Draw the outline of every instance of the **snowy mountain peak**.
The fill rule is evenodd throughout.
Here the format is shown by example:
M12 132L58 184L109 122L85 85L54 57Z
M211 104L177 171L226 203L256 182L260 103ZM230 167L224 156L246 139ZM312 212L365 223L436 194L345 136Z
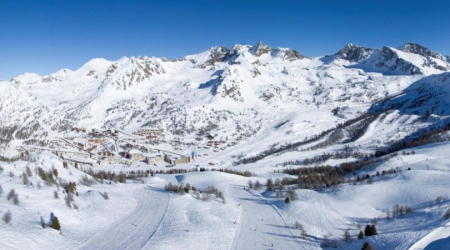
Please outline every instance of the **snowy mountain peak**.
M60 82L65 80L73 74L73 73L74 72L69 69L62 69L52 74L42 77L42 83L47 83Z
M10 82L21 85L21 84L25 85L29 85L37 83L41 80L41 76L35 73L25 73L23 74L11 79Z
M230 51L231 50L226 47L222 46L216 46L212 47L206 51L199 54L197 54L184 57L196 65L193 67L200 68L205 68L208 66L212 66L217 62L222 62L229 58L230 56Z
M403 45L400 46L396 49L398 49L405 52L420 55L424 57L430 57L434 58L450 63L450 58L449 56L445 56L439 53L431 51L431 50L426 47L416 43L410 42L408 42Z
M231 49L232 52L234 53L241 52L249 50L249 49L253 47L249 45L247 45L235 44Z
M375 52L366 60L362 61L358 67L362 68L366 70L390 74L399 74L422 75L437 74L450 69L450 67L448 63L439 59L431 57L425 57L419 54L405 52L391 47L384 46L383 48L375 50Z
M160 59L155 58L141 57L136 58L134 57L129 58L123 57L110 65L106 72L106 77L104 81L108 81L118 89L122 88L125 90L132 85L138 83L142 82L149 79L152 75L157 74L165 74L165 70L160 63Z
M408 42L402 45L397 48L398 49L405 52L410 53L417 54L425 57L434 55L433 54L433 52L427 48L419 44L411 42Z
M256 56L256 57L260 57L261 55L270 53L272 49L272 48L260 41L249 49L249 52Z
M375 50L371 48L361 47L351 43L349 43L342 49L335 54L338 59L346 60L352 62L359 62L364 60L368 58Z
M35 73L27 73L23 74L11 79L10 82L12 82L19 85L32 85L44 83L51 83L60 82L66 80L73 72L69 69L62 69L58 71L49 75L41 76Z

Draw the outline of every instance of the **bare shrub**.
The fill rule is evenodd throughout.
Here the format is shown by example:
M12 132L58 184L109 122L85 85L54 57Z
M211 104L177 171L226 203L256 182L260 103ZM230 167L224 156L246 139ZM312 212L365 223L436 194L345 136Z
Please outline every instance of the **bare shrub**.
M295 190L291 189L290 191L289 189L289 196L291 201L294 201L299 199L297 194Z
M65 198L66 204L70 209L72 207L71 204L74 200L73 194L69 192L69 194L68 192Z
M9 193L7 195L7 199L8 201L12 199L12 197L13 199L16 193L14 189L11 189Z
M86 175L85 174L82 178L82 180L81 180L83 184L90 187L90 186L94 184L94 180L90 178Z
M6 211L8 212L5 212L2 218L2 219L4 222L4 223L8 224L12 219L12 215L10 211Z
M353 240L350 233L350 229L346 229L348 230L345 230L344 235L344 239L346 243L352 243L353 241Z
M13 204L15 205L19 205L19 200L17 192L13 198Z
M31 170L28 164L26 167L26 172L29 178L30 177L33 175Z
M24 185L28 185L29 183L28 175L24 172L22 174L22 181Z

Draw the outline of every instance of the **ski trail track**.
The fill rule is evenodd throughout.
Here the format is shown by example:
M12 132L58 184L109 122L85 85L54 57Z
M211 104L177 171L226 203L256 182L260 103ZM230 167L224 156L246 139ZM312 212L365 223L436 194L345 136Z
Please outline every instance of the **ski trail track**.
M242 213L238 221L238 227L234 238L229 249L316 249L319 247L311 242L304 241L300 239L299 235L294 234L292 230L293 225L291 226L287 224L278 209L265 198L258 194L243 189L243 186L229 185L226 192L237 202L242 206Z
M149 240L150 240L164 218L169 204L169 195L162 192L156 191L149 187L143 189L142 188L135 190L134 195L138 202L135 208L120 218L115 221L105 229L93 237L78 249L140 249L146 245ZM165 209L160 209L161 207L165 207Z

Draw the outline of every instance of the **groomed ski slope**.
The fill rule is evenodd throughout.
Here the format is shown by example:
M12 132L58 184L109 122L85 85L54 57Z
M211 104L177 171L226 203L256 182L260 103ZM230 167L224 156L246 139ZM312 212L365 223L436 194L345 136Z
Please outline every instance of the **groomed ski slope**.
M395 175L389 175L383 180L376 180L374 184L360 183L353 185L346 184L322 190L296 190L300 200L285 204L283 198L276 198L274 193L265 191L265 187L259 190L247 190L248 180L264 182L268 177L280 178L286 175L271 172L271 166L266 166L264 175L249 178L213 171L166 175L144 178L144 182L127 180L127 184L113 183L96 184L90 187L82 185L79 181L84 174L72 166L67 169L62 168L62 161L48 153L36 153L38 167L49 168L54 165L60 177L69 181L78 181L77 188L79 193L74 202L78 206L78 210L66 206L62 189L41 183L41 190L36 186L41 180L35 174L31 179L33 186L22 185L20 176L27 162L1 163L4 170L0 177L3 193L0 199L0 210L2 214L10 210L13 219L9 224L1 223L0 230L2 237L0 249L55 249L98 249L320 249L325 234L337 239L341 249L360 249L363 242L367 241L378 249L442 249L437 246L446 246L450 235L447 222L441 217L449 205L448 188L450 184L449 158L445 156L450 148L449 142L414 148L415 155L400 156L372 169L365 170L369 174L399 166L403 169L410 167L411 171L405 170ZM189 183L202 191L212 184L224 193L226 204L215 198L205 202L197 199L193 193L183 195L166 192L163 186L169 183ZM364 227L366 223L371 223L375 216L378 220L378 235L357 240L358 224ZM386 210L396 204L413 207L414 213L390 220L386 219ZM47 222L50 212L54 213L61 221L61 233L48 227L43 229L40 224L40 216ZM4 197L13 187L19 195L20 205L14 205ZM309 236L306 240L300 238L300 231L294 228L296 220L303 225ZM342 240L345 229L350 229L354 243L346 243ZM53 199L53 191L59 191L60 199ZM434 201L439 195L445 199L440 204ZM106 190L111 198L106 201L102 195ZM15 177L8 176L11 171Z

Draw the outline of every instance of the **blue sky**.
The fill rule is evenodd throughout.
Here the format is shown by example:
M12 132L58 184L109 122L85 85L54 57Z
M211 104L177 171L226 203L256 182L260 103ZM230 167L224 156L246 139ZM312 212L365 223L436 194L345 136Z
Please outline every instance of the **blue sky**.
M450 33L448 28L450 21L450 1L394 0L321 0L296 1L216 0L137 1L129 0L125 1L107 0L102 1L90 0L67 1L1 0L0 5L0 79L7 80L25 72L34 72L41 75L49 74L63 68L75 70L91 59L100 57L110 60L116 60L123 56L137 56L142 55L173 58L201 52L215 45L232 46L236 44L254 44L261 41L273 47L291 47L310 57L334 53L349 43L378 48L384 45L398 46L408 41L417 42L435 51L450 55Z

